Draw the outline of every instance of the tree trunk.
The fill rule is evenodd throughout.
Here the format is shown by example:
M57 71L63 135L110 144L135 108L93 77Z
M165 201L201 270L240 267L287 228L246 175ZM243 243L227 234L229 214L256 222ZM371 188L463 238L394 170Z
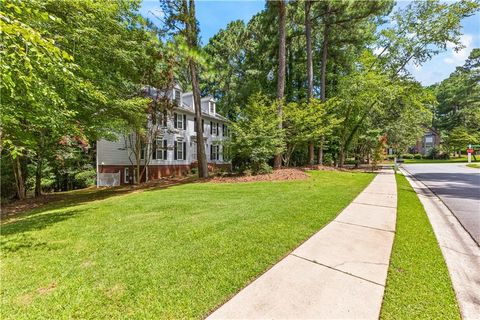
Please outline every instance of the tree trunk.
M189 58L189 67L192 84L194 102L196 119L196 124L197 154L198 172L199 178L208 178L208 166L205 149L203 133L202 120L201 101L197 67L193 58ZM186 25L188 37L188 43L191 50L198 50L198 32L196 24L194 0L190 0L189 3L188 14L188 18L186 21Z
M285 6L285 0L280 0L278 3L279 25L279 52L277 88L277 98L278 100L277 115L280 121L278 125L280 130L282 127L283 112L282 107L284 95L285 81L285 65L286 63L285 58L286 48L285 41L286 43L285 32L286 25L285 16L286 9ZM280 168L282 164L282 156L281 152L277 152L274 159L274 168Z
M321 71L321 99L323 103L326 99L326 79L328 51L328 45L329 45L328 41L330 28L329 21L329 7L327 2L327 6L325 18L323 40L322 48Z
M37 160L37 162L35 174L35 197L37 197L41 196L42 192L41 184L42 172L43 159L42 159L41 155L38 155Z
M24 179L21 166L20 157L17 156L12 162L13 166L13 170L16 183L17 191L17 195L20 201L26 198L26 191L25 186Z
M324 142L324 138L322 135L318 151L318 163L319 165L323 165L323 152Z
M311 20L310 16L311 2L312 1L308 0L305 3L305 32L306 40L307 62L307 81L308 85L307 94L307 101L309 102L312 97L313 93L313 57L312 50L311 27Z
M305 19L304 23L305 27L306 49L307 53L307 102L308 104L313 95L313 61L312 50L311 27L311 21L310 17L311 1L307 0L305 3ZM309 165L314 165L314 142L310 141L308 146L309 154Z

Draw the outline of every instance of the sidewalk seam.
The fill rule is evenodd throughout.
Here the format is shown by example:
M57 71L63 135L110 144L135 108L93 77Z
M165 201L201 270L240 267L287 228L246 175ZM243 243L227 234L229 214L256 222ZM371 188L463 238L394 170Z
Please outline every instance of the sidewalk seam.
M335 222L349 225L361 227L370 229L380 231L388 232L396 234L394 233L396 232L392 230L380 229L382 228L371 227L363 225L352 223L341 221L337 221L335 220L331 222Z
M297 255L292 253L290 255L309 262L325 267L344 274L363 280L382 287L386 287L385 286L376 282L359 276L340 270L335 268L331 266L326 265L317 261L313 260L303 257Z

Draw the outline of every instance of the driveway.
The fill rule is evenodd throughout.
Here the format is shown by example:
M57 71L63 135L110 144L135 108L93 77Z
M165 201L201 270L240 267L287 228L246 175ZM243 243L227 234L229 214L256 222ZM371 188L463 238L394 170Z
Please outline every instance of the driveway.
M426 185L443 201L456 217L469 234L470 234L477 244L480 244L480 170L467 167L465 164L453 164L406 164L402 166L415 177Z

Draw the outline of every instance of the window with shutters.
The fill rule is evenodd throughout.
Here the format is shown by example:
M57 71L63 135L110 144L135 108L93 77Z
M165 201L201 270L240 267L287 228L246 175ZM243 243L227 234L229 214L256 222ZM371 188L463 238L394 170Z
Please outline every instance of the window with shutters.
M146 145L142 144L140 152L140 159L143 160L145 159L145 150L146 152L145 147L145 146Z
M174 113L174 128L186 130L187 121L186 120L186 115L184 114L180 114Z
M175 144L174 150L175 160L186 160L186 142L180 141L176 141Z
M152 158L154 159L161 160L167 160L167 149L168 151L167 144L167 140L160 137L156 137L158 138L154 141L153 148Z
M210 122L211 130L211 134L213 135L217 135L218 129L218 123Z

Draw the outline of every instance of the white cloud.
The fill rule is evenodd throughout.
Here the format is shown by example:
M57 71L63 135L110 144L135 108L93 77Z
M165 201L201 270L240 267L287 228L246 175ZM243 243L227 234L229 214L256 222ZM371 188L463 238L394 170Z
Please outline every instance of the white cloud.
M460 42L463 44L464 48L458 51L454 50L454 43L447 43L447 48L450 53L447 57L442 60L448 64L452 64L456 66L464 64L465 61L468 57L473 48L473 35L469 34L463 34L460 38Z

